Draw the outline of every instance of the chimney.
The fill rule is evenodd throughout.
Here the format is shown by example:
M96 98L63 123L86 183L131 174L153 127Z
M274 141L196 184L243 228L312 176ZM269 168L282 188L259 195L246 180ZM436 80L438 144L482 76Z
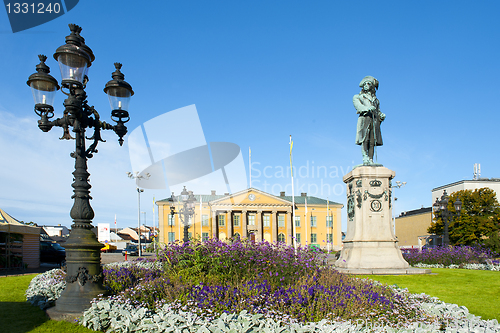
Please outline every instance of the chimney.
M229 196L229 192L227 192L223 194L226 196Z
M280 193L280 197L284 197L285 196L285 192L283 191L281 192Z
M216 190L212 190L211 193L211 195L216 195Z
M303 197L307 197L307 193L303 193L305 192L301 193L302 198Z

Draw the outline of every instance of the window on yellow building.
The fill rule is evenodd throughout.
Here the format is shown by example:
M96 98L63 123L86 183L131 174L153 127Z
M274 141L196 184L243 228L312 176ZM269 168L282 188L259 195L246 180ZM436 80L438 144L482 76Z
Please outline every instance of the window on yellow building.
M295 225L296 227L300 227L300 216L295 216Z
M329 215L331 216L327 216L326 219L326 227L329 228L333 228L333 216Z
M316 216L312 216L312 214L310 218L311 223L311 227L317 227L317 221Z
M327 242L329 243L333 243L333 234L329 233L327 233Z
M209 226L209 216L207 215L202 215L202 226Z
M175 215L169 214L168 217L168 226L175 226Z
M301 235L300 233L296 233L296 240L295 240L297 244L301 244Z
M317 241L317 234L315 233L311 233L311 243L316 243Z
M248 219L248 225L255 225L255 214L249 214Z
M236 232L236 234L235 232L233 238L236 239L240 239L241 238L240 234Z
M278 215L278 227L285 227L285 216L283 214L279 214L281 215Z
M218 222L219 226L225 226L225 215L218 215Z
M209 237L209 233L207 232L203 232L202 235L202 241L208 241Z
M270 227L270 216L269 214L265 214L264 216L263 214L263 223L264 227Z
M234 226L239 227L240 225L240 215L234 215L233 218L233 222Z
M278 242L283 242L284 244L285 240L285 235L283 233L279 233L278 236Z
M173 232L168 232L168 241L169 243L174 242L175 242L175 233Z

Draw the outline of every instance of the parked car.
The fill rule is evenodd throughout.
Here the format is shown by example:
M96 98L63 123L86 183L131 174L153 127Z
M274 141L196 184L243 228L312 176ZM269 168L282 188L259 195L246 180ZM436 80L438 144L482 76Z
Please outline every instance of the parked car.
M102 249L101 247L101 252L107 252L105 253L112 252L113 252L117 250L117 246L109 243L105 243L105 245Z
M125 256L125 254L133 256L137 256L139 255L138 246L136 245L129 245L122 251L122 255Z
M59 244L54 242L46 241L40 241L40 262L49 263L55 263L61 266L65 265L66 259L66 253L65 249Z

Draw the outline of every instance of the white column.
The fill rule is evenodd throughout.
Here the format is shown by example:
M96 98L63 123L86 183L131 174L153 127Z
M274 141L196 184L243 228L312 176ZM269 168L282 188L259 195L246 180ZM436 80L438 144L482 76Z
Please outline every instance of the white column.
M277 231L278 229L278 225L277 212L278 211L274 210L272 212L272 221L271 225L272 231L272 242L276 242L278 239L277 235L278 235Z
M257 227L256 242L259 242L263 240L262 234L263 236L262 229L262 210L258 210L256 216L257 214L257 219L256 224L257 222Z
M286 222L285 220L287 233L286 238L286 243L287 245L291 245L293 244L292 239L291 237L293 236L292 233L292 229L291 212L289 211L287 211L286 216Z
M215 210L213 211L212 212L212 234L211 236L218 239L219 237L218 227L217 218L217 211Z
M227 230L228 234L227 237L228 239L232 237L233 235L233 223L232 212L233 211L229 210L227 212Z
M242 229L242 236L241 234L242 239L245 238L247 238L248 235L246 234L248 233L247 228L247 212L246 210L242 210L241 213L241 221L240 221Z

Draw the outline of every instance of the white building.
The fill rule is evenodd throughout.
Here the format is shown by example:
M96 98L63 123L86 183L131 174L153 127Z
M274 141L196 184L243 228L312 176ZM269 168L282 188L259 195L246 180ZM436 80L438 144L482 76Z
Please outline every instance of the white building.
M42 226L42 227L49 237L57 236L61 237L65 237L69 236L70 230L65 226L63 226L60 224L56 226Z
M440 199L443 194L444 189L449 196L452 193L462 190L472 190L483 188L489 188L495 191L497 195L497 200L500 200L499 194L500 192L500 178L490 178L492 179L484 178L478 178L480 179L468 180L464 180L456 182L442 186L432 189L432 205L438 197Z

